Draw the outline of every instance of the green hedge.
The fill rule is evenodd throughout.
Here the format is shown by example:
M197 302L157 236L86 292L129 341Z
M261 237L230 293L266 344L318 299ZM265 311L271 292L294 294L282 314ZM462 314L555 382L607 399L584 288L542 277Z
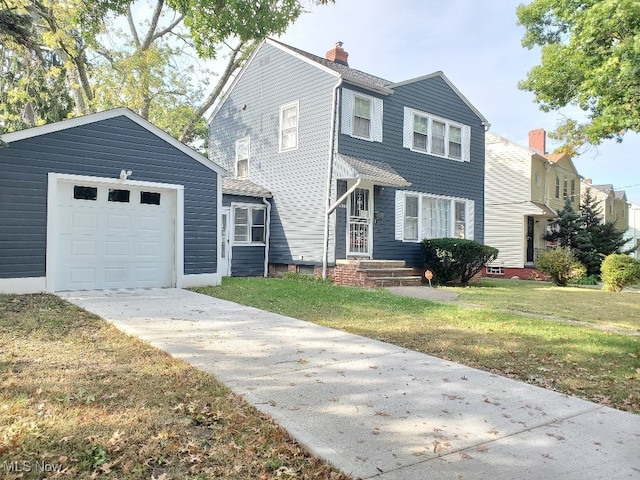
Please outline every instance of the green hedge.
M432 271L434 275L434 282L438 284L458 282L465 286L472 277L479 273L483 266L497 258L498 253L497 249L472 240L452 238L442 238L438 239L425 239L421 243L426 268Z
M608 291L619 292L626 286L640 283L640 262L626 254L614 254L606 256L602 263L601 268L601 278L604 284L603 289Z

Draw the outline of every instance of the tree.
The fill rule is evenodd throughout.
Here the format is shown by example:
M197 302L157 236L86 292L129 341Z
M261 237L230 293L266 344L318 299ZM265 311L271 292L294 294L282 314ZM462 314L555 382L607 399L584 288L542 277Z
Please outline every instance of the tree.
M581 238L583 230L583 224L579 213L576 212L570 200L566 199L564 208L558 212L558 218L553 229L544 236L545 240L549 241L558 242L559 246L574 248L585 239Z
M532 92L543 111L557 110L570 105L579 107L588 115L588 121L580 123L574 119L567 120L556 132L557 137L565 141L565 151L573 152L586 143L597 145L604 139L615 138L620 142L627 131L640 132L640 49L640 4L634 0L534 0L528 4L521 4L517 10L518 21L526 30L521 44L528 48L541 47L541 62L528 73L527 78L519 84L520 88Z
M54 67L40 60L41 77L55 73L63 79L64 87L57 85L55 89L71 96L75 114L83 114L117 106L127 106L185 143L206 140L207 130L203 117L219 97L231 78L258 43L266 37L282 33L303 11L303 0L224 0L153 0L148 17L136 22L132 7L134 0L96 0L92 2L52 0L0 0L0 39L11 41L10 56L24 60L31 56L42 57L41 52L51 52L57 63ZM206 81L195 81L195 66L184 59L193 58L196 50L201 59L225 58L226 64L210 92L205 93ZM7 102L7 110L14 110L18 116L21 105L12 99L26 97L23 85L13 96L6 94L1 99ZM129 31L115 32L113 19L123 19ZM44 123L51 120L41 111L32 123ZM107 41L114 34L119 40L111 45ZM23 128L13 123L8 129ZM70 112L57 108L66 116ZM29 105L44 103L31 101ZM324 4L331 0L316 2Z

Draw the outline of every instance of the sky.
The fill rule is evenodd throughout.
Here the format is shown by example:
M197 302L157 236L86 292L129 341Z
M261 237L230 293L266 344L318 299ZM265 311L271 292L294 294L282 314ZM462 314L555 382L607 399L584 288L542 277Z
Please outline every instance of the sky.
M307 11L278 40L321 57L340 40L348 54L350 67L396 82L418 77L441 70L491 124L491 131L523 146L528 146L528 131L539 128L552 132L568 112L541 112L535 102L533 93L519 90L517 84L540 59L539 49L529 50L520 45L525 29L517 24L516 7L523 1L505 0L450 0L443 2L428 0L336 0L335 4L316 6L310 3ZM594 184L612 184L616 190L625 190L629 201L640 204L640 134L627 134L622 143L608 140L573 160L580 175L592 178ZM547 139L547 151L552 151L555 145Z

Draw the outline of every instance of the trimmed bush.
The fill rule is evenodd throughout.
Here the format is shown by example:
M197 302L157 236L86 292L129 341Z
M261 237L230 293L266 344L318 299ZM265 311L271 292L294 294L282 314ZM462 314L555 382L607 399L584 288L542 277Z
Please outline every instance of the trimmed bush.
M498 249L471 240L452 238L441 238L439 239L425 239L421 243L426 268L432 271L434 275L434 282L438 284L444 284L452 282L458 282L465 286L473 276L480 272L483 266L492 261L498 256Z
M640 261L633 258L628 255L615 253L606 256L601 265L601 278L604 284L603 289L607 291L620 292L626 286L640 283Z
M577 259L570 247L560 247L551 249L545 251L536 262L536 266L541 272L550 276L555 284L559 286L565 286L570 282L582 278L586 273L586 267L581 263Z

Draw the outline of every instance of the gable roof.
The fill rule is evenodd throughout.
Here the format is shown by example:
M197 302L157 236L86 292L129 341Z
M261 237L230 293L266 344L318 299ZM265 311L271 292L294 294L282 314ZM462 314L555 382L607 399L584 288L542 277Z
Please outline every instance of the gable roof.
M442 71L436 71L436 72L404 81L391 84L389 88L394 88L434 78L441 78L462 101L481 119L481 123L487 127L487 130L490 126L490 123L477 109L458 89L446 76Z
M329 60L323 57L307 52L272 39L266 39L266 43L298 55L307 59L314 63L338 73L346 82L379 92L387 95L393 93L393 89L388 87L392 84L392 82L356 69Z
M178 150L219 174L223 175L228 173L224 168L208 159L135 113L129 109L124 107L120 107L115 109L94 113L57 122L0 135L0 140L8 144L14 142L48 134L119 117L126 117L159 138L168 143Z

